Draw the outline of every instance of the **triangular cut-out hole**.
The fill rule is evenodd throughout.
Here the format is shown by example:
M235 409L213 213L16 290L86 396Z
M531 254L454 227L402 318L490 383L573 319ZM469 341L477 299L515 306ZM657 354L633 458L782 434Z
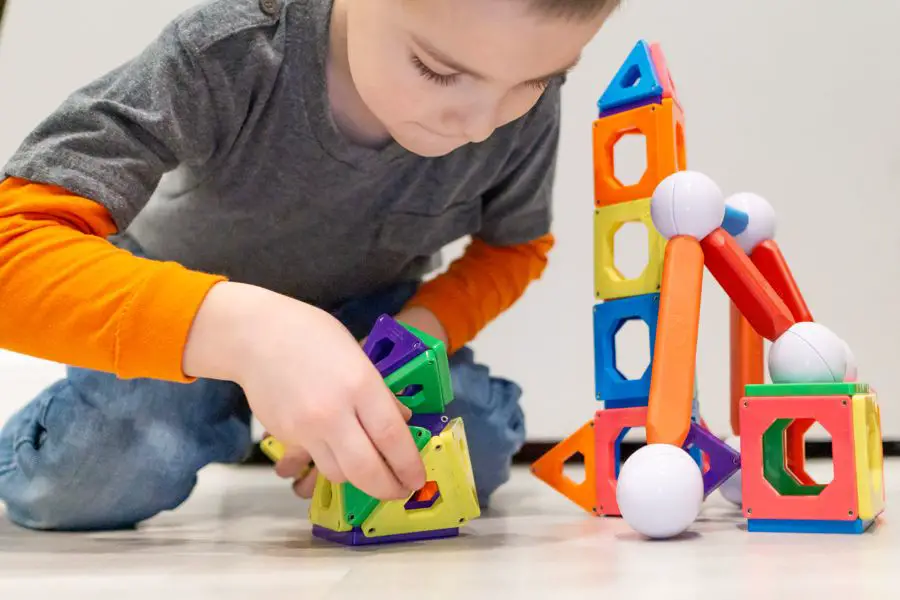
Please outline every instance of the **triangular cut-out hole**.
M650 351L649 328L643 320L637 319L630 319L621 324L615 335L615 348L616 369L622 377L628 380L636 380L641 378L647 369L650 361Z
M377 341L374 345L371 359L373 363L379 363L390 355L395 346L395 342L387 338L385 338Z
M579 451L577 451L565 461L563 467L566 477L568 478L577 485L582 484L586 478L585 456Z
M414 396L419 393L423 390L423 386L419 384L412 384L403 389L397 396L404 397L409 397Z
M437 482L433 481L428 481L422 488L412 495L405 505L406 511L415 510L419 510L432 508L440 499L441 495Z
M646 136L638 131L631 131L624 134L615 141L612 148L613 162L613 177L622 186L633 186L641 180L647 170L647 151Z
M630 88L638 85L641 79L641 68L637 65L633 65L624 73L622 80L622 88Z
M631 280L640 276L645 270L649 262L649 240L647 227L641 222L626 222L614 233L614 242L613 261L616 269L624 279Z

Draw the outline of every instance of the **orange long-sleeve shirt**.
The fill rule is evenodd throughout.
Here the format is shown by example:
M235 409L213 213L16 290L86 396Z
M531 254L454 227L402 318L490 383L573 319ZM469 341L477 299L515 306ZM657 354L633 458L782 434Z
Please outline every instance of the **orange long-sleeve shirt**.
M111 216L100 204L72 194L58 187L11 178L0 182L0 347L61 363L115 373L121 377L146 377L183 382L191 381L182 370L182 354L194 318L209 289L226 277L187 269L178 264L139 258L103 239L117 231ZM465 344L523 294L528 284L541 275L553 244L552 234L529 243L496 248L476 239L445 273L424 284L409 304L422 306L434 312L448 334L451 352Z

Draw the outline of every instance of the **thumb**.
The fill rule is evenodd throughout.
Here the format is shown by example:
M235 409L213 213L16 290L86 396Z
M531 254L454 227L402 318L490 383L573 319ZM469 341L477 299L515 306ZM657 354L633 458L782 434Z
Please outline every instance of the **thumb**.
M413 413L409 408L400 401L400 399L395 396L395 399L402 415L405 421L409 421L411 418Z

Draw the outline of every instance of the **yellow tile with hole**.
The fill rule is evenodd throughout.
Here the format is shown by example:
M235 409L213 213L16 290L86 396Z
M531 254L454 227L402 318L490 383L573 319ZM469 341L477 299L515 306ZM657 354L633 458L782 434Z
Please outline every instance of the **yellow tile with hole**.
M422 454L427 480L436 482L440 496L431 507L407 511L405 506L408 499L380 503L361 526L363 534L368 537L374 537L457 528L480 515L480 511L463 423L460 418L451 421L441 435L433 437L425 447Z
M866 521L876 518L884 509L884 463L880 411L875 393L859 394L852 397L854 455L858 495L858 515L861 520Z
M595 295L597 300L607 300L654 293L659 291L666 244L666 240L654 227L650 211L651 199L646 199L626 202L595 208L594 225L594 241ZM641 274L634 278L626 278L616 266L616 233L627 223L638 223L643 225L647 232L648 261Z
M352 530L352 526L344 517L343 495L341 484L335 484L326 479L323 475L319 474L317 478L309 510L309 519L311 523L334 531L343 532Z

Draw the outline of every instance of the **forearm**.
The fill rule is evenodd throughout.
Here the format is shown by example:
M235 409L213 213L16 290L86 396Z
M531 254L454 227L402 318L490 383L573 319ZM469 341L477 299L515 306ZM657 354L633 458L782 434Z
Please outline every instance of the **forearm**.
M489 323L511 307L524 293L529 285L541 276L548 262L548 254L556 242L550 233L529 243L502 247L489 245L477 239L470 244L462 256L451 264L446 272L425 283L404 309L423 308L433 314L442 327L451 353L468 343Z
M178 381L189 381L182 369L182 354L194 316L210 288L224 277L190 271L174 263L165 263L139 258L110 244L105 237L115 232L115 226L103 207L86 199L75 197L62 189L9 178L0 184L0 296L4 300L0 316L0 347L17 352L65 364L115 373L122 377L149 377Z

